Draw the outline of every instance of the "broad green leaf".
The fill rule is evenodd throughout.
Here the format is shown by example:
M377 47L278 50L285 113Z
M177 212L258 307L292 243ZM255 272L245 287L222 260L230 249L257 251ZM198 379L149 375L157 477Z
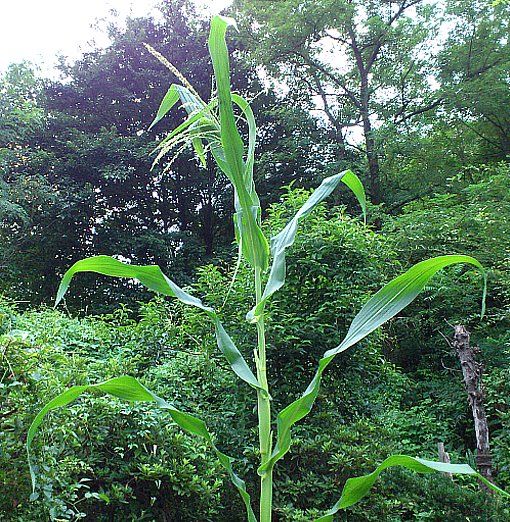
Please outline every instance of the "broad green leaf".
M220 165L234 185L238 232L242 238L243 253L250 265L265 271L268 265L269 255L269 246L260 226L260 206L255 192L250 174L252 167L248 158L248 165L244 161L244 146L239 132L236 125L232 102L232 96L230 82L230 68L228 51L225 39L226 31L229 25L236 25L232 19L214 15L212 19L208 44L212 61L218 96L220 118L221 146L224 157L221 161ZM218 157L213 148L213 157Z
M93 272L108 276L135 279L151 290L167 296L174 297L185 304L197 307L205 312L212 321L216 333L217 345L234 372L244 381L256 388L260 388L258 381L232 340L223 327L216 313L212 308L207 306L199 299L186 292L164 274L158 266L152 265L140 266L127 264L108 256L101 255L88 258L78 261L65 273L58 290L56 300L56 306L61 301L68 289L71 281L75 274L82 272Z
M259 474L263 475L269 469L289 451L291 442L291 429L294 424L303 418L309 413L318 394L320 386L322 374L337 354L349 348L364 338L388 320L392 318L416 298L431 278L440 270L453 264L464 263L470 264L476 267L482 272L484 279L484 285L482 303L482 315L485 307L486 283L486 273L482 266L475 258L464 255L444 255L420 262L390 282L369 299L356 316L350 326L346 336L340 345L326 352L320 360L317 372L302 396L283 409L277 416L277 442L271 457L266 464L259 468Z
M284 229L271 239L271 245L272 263L269 277L264 290L262 298L259 302L247 315L247 320L251 322L256 322L262 314L265 304L270 297L284 285L286 274L286 249L293 245L297 233L299 221L312 212L314 208L332 193L341 181L347 176L348 182L344 183L351 189L354 187L356 196L360 200L360 204L365 208L364 190L358 177L351 170L347 170L335 175L324 179L320 185L312 194L285 227ZM359 184L363 193L363 198L361 199L362 194L359 188Z
M432 473L437 472L470 475L479 479L491 489L507 497L510 497L508 493L491 483L468 465L464 464L449 464L421 459L403 455L393 455L384 460L372 473L359 477L348 479L345 484L340 498L336 504L323 516L315 520L315 522L333 522L333 517L339 510L347 508L356 503L369 493L369 491L379 476L386 468L398 466L403 467L418 473Z
M240 239L238 242L244 256L253 268L260 268L261 272L267 269L269 257L269 246L260 226L260 208L258 205L246 206L240 205L237 210L235 224L237 228L237 235Z
M188 88L184 86L179 86L178 88L181 101L183 108L190 114L203 111L201 110L206 108L205 113L210 118L214 120L212 109L217 103L217 100L213 99L207 104L197 94L193 92Z
M48 402L40 411L34 419L28 431L26 445L32 483L34 493L36 486L36 475L31 458L31 446L38 429L45 417L50 411L66 406L84 393L97 390L126 401L135 402L154 402L159 407L168 411L175 423L184 430L191 434L204 438L211 446L222 465L226 470L232 482L238 490L245 505L249 522L257 522L252 508L250 496L247 491L245 482L235 474L232 465L234 459L221 452L216 446L212 437L204 421L190 414L180 411L171 404L154 394L133 377L129 376L121 376L97 384L89 385L73 386Z
M172 108L176 104L179 99L179 93L175 84L172 84L163 99L157 112L156 116L154 120L149 127L148 131L161 120Z

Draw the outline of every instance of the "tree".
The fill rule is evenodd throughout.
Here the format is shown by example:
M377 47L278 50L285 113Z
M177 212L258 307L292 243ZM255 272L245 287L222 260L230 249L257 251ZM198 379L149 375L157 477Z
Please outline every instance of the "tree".
M284 81L292 91L298 91L308 106L319 110L336 137L338 155L345 158L347 148L353 147L363 153L366 159L370 189L373 202L381 202L380 144L377 139L376 129L380 122L390 118L400 125L416 116L436 107L441 103L426 81L425 66L429 53L425 44L435 33L435 25L432 21L434 10L419 0L410 0L375 2L324 0L316 2L303 2L296 0L285 0L267 9L266 2L238 0L234 5L245 30L244 34L253 59L264 64L269 74ZM360 128L364 143L362 148L350 138L356 128Z
M496 5L470 0L453 0L446 3L437 56L430 60L429 72L433 81L435 97L442 102L432 110L417 115L402 125L397 125L386 117L377 132L378 140L385 145L381 160L381 169L386 182L387 202L392 213L400 212L404 203L439 192L460 190L475 181L471 173L507 158L510 135L510 92L508 76L510 69L510 50L508 41L509 21L509 5Z
M481 161L504 159L510 154L510 41L508 37L510 30L510 3L489 3L476 0L451 0L448 5L448 12L454 25L444 48L439 57L440 75L449 114L449 123L466 131L470 137L480 143Z
M23 106L17 101L3 103L1 128L11 133L9 157L5 157L5 194L9 193L26 206L31 204L23 200L23 179L30 177L31 191L37 178L41 184L40 201L26 210L31 215L22 232L10 226L3 228L4 245L12 246L3 257L14 277L3 279L3 288L16 288L20 297L41 300L52 297L60 273L73 260L87 255L118 252L135 263L155 262L171 270L182 283L188 282L196 266L230 249L234 228L225 215L233 194L224 176L218 176L212 163L205 172L187 151L174 161L165 162L151 170L152 152L161 136L179 121L182 111L147 132L161 99L173 80L164 66L148 53L143 43L149 43L179 68L205 98L209 96L211 66L204 41L205 21L196 15L192 2L185 0L161 2L159 18L129 19L125 27L112 22L105 28L112 42L108 47L95 49L71 65L62 59L60 67L64 80L51 82L32 79L38 86L37 112L40 123L19 135L24 126L16 121L9 123L16 114L10 107ZM254 175L262 182L264 208L278 197L281 187L295 178L309 186L314 180L307 167L313 154L318 154L315 122L295 108L292 114L269 92L263 92L257 75L248 72L243 60L235 59L233 65L233 83L236 90L252 97L261 133L257 151L268 159ZM23 143L28 143L22 162L15 160L12 152ZM12 92L21 91L24 84L18 73L10 82ZM111 290L96 301L103 303L117 300ZM277 137L285 141L285 149L294 153L284 158ZM23 268L28 275L21 280L13 275ZM79 293L79 306L87 302L87 296ZM122 284L115 291L135 290ZM31 100L28 81L24 99Z
M74 127L87 134L96 134L107 131L112 133L111 138L126 142L126 146L108 147L104 155L116 154L117 158L102 176L93 174L93 183L103 197L105 210L115 208L118 218L130 222L137 217L144 222L143 226L167 235L181 235L172 248L176 251L186 235L194 235L197 240L197 246L210 256L214 249L214 240L227 245L232 235L228 230L222 230L221 209L226 196L225 184L211 182L211 176L203 176L198 171L198 165L187 154L173 164L151 172L150 150L156 145L154 141L167 127L157 127L158 133L148 133L147 129L161 98L168 87L167 71L144 49L143 42L151 44L181 68L186 76L196 82L200 91L205 94L210 88L210 67L204 46L200 43L201 21L190 23L193 18L193 3L185 1L165 2L161 7L163 22L150 19L130 19L125 29L110 24L108 31L113 43L105 50L98 49L72 65L62 64L62 70L70 81L53 85L48 88L49 109L60 113L72 121ZM136 149L137 159L133 162L133 153ZM211 204L217 215L211 215ZM188 60L189 53L195 57L192 61ZM83 181L83 172L77 176ZM108 222L111 229L111 213ZM204 244L200 247L200 237Z
M42 162L44 154L34 146L32 139L35 134L43 132L45 120L45 113L41 106L42 84L28 63L12 64L0 79L0 272L2 276L0 283L0 290L9 288L16 293L24 276L29 277L30 270L24 271L27 267L20 261L19 253L27 249L28 230L34 225L34 214L45 214L48 205L54 203L53 195L43 177L34 173L31 169L35 162ZM38 266L36 253L32 251L34 265ZM40 274L39 282L44 281L44 275Z

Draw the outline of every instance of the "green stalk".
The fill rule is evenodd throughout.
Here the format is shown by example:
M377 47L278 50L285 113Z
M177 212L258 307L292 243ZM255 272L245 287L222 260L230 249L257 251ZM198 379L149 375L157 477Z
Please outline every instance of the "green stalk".
M258 380L264 391L258 391L258 404L259 438L261 466L269 460L272 448L271 425L271 410L269 390L267 378L264 316L263 312L257 324L257 331L258 339L256 355L257 373ZM260 522L271 522L272 514L272 494L273 490L272 467L261 477L260 504ZM255 280L256 304L260 302L262 294L262 288L260 272L260 268L255 268Z

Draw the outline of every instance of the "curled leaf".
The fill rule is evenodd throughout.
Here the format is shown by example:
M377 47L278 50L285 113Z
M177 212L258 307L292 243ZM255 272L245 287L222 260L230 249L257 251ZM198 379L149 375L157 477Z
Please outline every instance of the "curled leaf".
M257 305L247 314L247 320L251 322L256 322L262 314L265 304L270 297L284 285L286 276L286 249L290 247L294 244L300 220L310 214L323 200L329 196L342 181L354 192L365 212L366 206L365 192L359 179L350 169L324 179L320 185L311 195L285 227L275 236L271 240L271 245L272 263L268 281L267 282L261 299Z
M56 305L61 301L68 289L74 275L81 272L92 272L108 276L133 279L137 280L149 289L167 296L175 297L182 303L196 307L204 311L210 319L214 325L218 347L236 375L244 381L256 388L260 388L258 381L242 355L222 325L217 314L211 307L204 305L202 301L185 291L165 275L157 265L147 265L143 266L127 264L109 256L100 255L84 259L77 262L65 273L57 292Z

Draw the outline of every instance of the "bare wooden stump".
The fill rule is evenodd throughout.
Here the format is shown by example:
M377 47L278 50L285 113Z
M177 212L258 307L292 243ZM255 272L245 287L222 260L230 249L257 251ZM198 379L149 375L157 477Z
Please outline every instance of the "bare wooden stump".
M479 348L470 345L470 335L468 330L462 325L456 325L454 328L454 334L452 342L452 346L456 352L459 358L462 370L465 388L468 395L468 400L471 407L474 420L477 450L476 464L481 475L490 481L493 482L492 463L490 451L488 422L483 402L484 396L482 383L483 365L476 361L476 355L480 352Z
M439 442L438 445L438 455L439 461L448 464L452 463L451 462L449 454L445 451L445 447L443 442ZM445 473L446 476L453 480L453 475L450 473Z

